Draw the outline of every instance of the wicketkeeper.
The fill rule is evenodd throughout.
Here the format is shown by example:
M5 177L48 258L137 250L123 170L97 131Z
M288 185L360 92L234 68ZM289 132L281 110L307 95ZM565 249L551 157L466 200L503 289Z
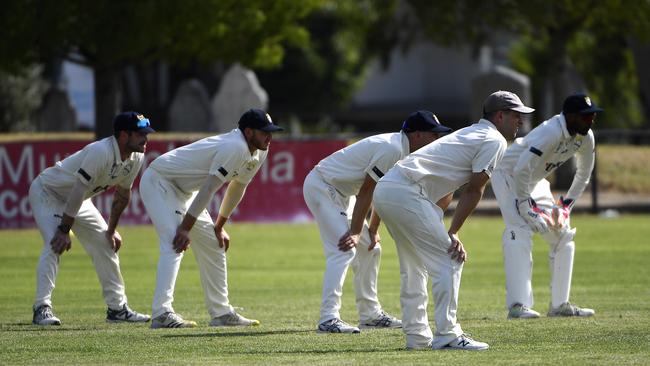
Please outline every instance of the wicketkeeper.
M540 313L532 309L534 303L531 283L532 273L532 235L539 232L549 245L549 261L551 277L551 298L548 316L592 316L595 310L574 306L569 301L575 246L574 237L577 229L570 227L570 214L575 201L580 197L589 181L594 165L594 135L590 129L598 112L602 112L586 94L575 94L566 98L563 105L562 112L539 125L523 138L519 138L508 148L502 161L492 177L492 186L500 207L506 225L502 238L506 279L506 304L509 310L508 318L538 318ZM568 193L557 200L552 195L549 183L545 178L573 156L576 156L577 169Z

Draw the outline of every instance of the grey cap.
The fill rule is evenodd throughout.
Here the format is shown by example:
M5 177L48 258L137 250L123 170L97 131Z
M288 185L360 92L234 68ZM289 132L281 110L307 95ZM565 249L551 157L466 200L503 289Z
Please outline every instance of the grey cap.
M497 91L488 96L484 102L483 107L484 113L490 113L502 110L511 110L526 114L533 113L535 109L528 107L523 104L518 96L514 93L506 91Z

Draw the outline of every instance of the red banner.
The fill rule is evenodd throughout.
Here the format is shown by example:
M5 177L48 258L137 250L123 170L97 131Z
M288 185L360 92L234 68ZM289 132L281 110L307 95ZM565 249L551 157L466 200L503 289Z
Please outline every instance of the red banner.
M302 185L305 177L315 164L326 156L346 145L345 140L309 141L280 141L276 140L271 143L271 149L266 161L249 186L244 198L231 218L236 221L275 222L301 222L311 220L311 215L304 202L302 192ZM0 146L0 229L35 227L27 195L31 182L41 171L67 156L77 151L90 142L89 140L55 140L39 141L35 140L4 143ZM139 176L133 186L131 202L123 214L119 224L146 224L150 222L138 193ZM159 141L161 140L148 141L145 166L160 155L172 149L190 142L179 140ZM106 218L109 214L112 198L112 190L93 198L94 203ZM213 199L208 209L215 218L217 213L223 189L217 194L219 199Z

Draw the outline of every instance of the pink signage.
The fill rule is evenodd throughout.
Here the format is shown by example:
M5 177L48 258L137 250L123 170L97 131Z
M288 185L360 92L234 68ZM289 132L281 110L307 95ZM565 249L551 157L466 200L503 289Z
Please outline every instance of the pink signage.
M326 156L346 145L345 140L301 141L274 140L272 144L267 160L247 189L245 197L231 218L235 221L273 222L300 222L310 220L311 216L303 200L302 185L305 177L315 164ZM23 140L23 141L3 143L0 147L0 228L20 228L35 227L27 195L30 183L44 169L88 144L90 140ZM146 224L150 222L138 193L139 177L134 184L131 202L123 214L119 224ZM172 149L190 142L179 140L153 140L148 143L145 166L158 156ZM109 191L92 199L105 217L108 217L113 191ZM212 199L209 209L214 218L218 212L219 199ZM223 189L216 195L221 197Z

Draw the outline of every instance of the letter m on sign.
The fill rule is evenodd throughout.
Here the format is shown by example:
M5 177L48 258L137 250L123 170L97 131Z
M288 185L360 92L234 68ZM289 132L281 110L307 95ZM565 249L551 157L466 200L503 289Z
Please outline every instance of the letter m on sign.
M26 182L31 182L34 178L34 170L33 147L31 144L23 145L17 144L15 145L21 151L20 156L15 166L13 163L5 146L0 146L0 186L5 184L4 176L6 171L12 184L16 185L21 181L20 178L26 169L27 176Z

